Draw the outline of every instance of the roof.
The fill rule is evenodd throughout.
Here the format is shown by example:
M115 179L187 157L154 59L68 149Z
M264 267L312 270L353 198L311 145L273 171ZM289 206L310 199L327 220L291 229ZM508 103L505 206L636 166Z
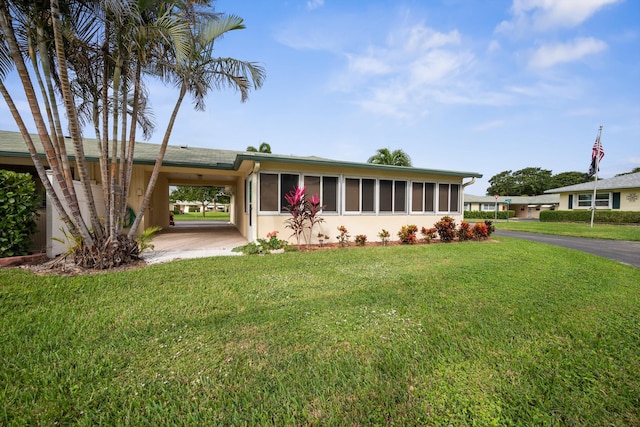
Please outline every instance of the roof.
M597 190L610 190L630 188L640 188L640 172L630 174L622 175L607 179L599 180L597 182ZM560 193L584 191L593 191L596 184L594 180L590 182L547 190L545 193Z
M267 161L336 167L345 167L360 168L372 170L384 170L453 176L482 178L482 174L476 172L456 171L397 166L383 165L327 159L314 156L306 157L266 153L252 152L181 146L168 145L163 161L163 165L170 166L201 168L227 170L237 170L243 161ZM20 132L0 131L0 156L15 157L31 157ZM134 164L154 164L160 147L158 144L136 142ZM84 138L85 155L89 161L98 161L97 139ZM31 137L38 148L38 152L45 156L38 135L32 134ZM71 141L67 138L68 152L72 154Z
M559 204L560 200L560 196L555 194L547 194L549 195L527 196L499 196L497 202L500 204L506 204L505 200L510 199L510 204ZM464 203L495 203L496 201L494 196L477 196L469 194L464 194Z

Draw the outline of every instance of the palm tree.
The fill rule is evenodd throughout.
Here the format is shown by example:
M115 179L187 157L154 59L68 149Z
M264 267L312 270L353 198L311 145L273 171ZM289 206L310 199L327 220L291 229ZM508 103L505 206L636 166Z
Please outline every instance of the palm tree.
M271 153L271 148L269 144L265 142L262 142L259 147L260 148L257 148L253 146L247 146L246 151L250 152Z
M194 97L196 109L204 109L204 99L211 88L234 87L240 91L242 101L246 100L250 89L261 87L265 72L260 66L230 58L215 58L212 54L214 40L228 31L244 28L241 18L218 15L207 10L211 0L190 0L174 2L117 2L109 1L63 2L61 11L57 0L38 2L23 0L0 0L0 90L22 134L41 179L59 214L76 242L80 242L80 252L89 257L86 266L100 266L107 259L121 258L113 250L121 246L122 252L133 253L132 240L153 190L175 120L184 96L189 93ZM152 177L146 190L142 208L127 236L123 239L122 228L131 177L137 127L149 123L144 113L146 102L144 78L151 74L161 76L164 81L176 84L179 89L177 102L168 125ZM41 159L10 93L2 83L8 72L15 69L20 78L46 157L61 192L55 193L46 176ZM81 127L91 121L98 143L101 182L107 203L107 215L102 222L98 217L91 190ZM71 175L57 105L63 105L76 161L75 170L88 203L90 219L87 223L82 218ZM29 58L43 99L44 109L40 104L24 58Z
M367 161L368 163L384 165L389 165L411 167L411 161L410 157L407 153L400 149L391 151L387 148L381 148L376 151L376 154L370 157Z
M204 109L204 99L211 88L232 87L240 92L242 102L246 101L251 88L257 89L262 86L265 77L264 68L254 63L242 61L232 58L218 58L213 56L214 44L225 34L231 31L245 28L242 18L232 15L228 16L217 16L202 24L196 23L195 31L191 33L190 46L187 57L182 61L170 61L166 63L160 62L156 63L156 72L164 81L171 82L180 87L180 92L169 121L153 171L138 214L129 232L130 238L134 235L149 202L159 173L175 120L185 95L188 91L192 95L196 110Z

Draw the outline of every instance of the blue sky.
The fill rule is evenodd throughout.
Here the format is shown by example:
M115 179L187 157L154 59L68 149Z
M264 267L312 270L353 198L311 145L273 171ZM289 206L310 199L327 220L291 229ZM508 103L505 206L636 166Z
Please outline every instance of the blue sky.
M195 112L187 102L181 111L170 144L240 150L268 141L275 153L365 162L378 148L401 149L409 154L415 167L480 172L485 176L466 190L472 194L485 194L489 178L502 171L534 167L550 169L554 174L567 171L588 171L592 146L600 124L604 126L602 140L606 154L600 166L602 179L640 166L640 2L633 0L486 0L399 1L333 0L217 0L216 11L242 16L247 29L230 33L218 43L218 55L259 62L266 68L267 78L262 89L252 93L244 105L232 90L211 93L205 112ZM176 95L174 89L154 86L150 94L158 126L150 142L159 142ZM0 129L16 130L4 103L0 103Z

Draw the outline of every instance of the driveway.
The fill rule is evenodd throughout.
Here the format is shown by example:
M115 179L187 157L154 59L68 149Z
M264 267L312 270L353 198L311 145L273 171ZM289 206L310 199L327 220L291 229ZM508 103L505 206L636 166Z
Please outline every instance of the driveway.
M146 251L140 256L150 264L165 262L179 259L196 258L219 256L240 255L240 253L232 252L232 248L247 244L247 239L242 236L235 226L223 221L176 221L175 225L163 230L153 237L152 242L154 250Z
M503 230L496 230L494 234L500 236L505 236L555 245L578 250L613 260L636 267L640 267L640 242L596 239L583 238L564 236L542 234L527 232L522 232Z

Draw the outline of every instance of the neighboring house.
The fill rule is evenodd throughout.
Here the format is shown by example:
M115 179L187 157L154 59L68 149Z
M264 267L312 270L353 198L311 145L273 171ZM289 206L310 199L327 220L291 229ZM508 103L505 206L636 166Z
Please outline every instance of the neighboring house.
M541 195L535 196L499 196L496 200L495 196L479 196L464 194L464 211L482 211L495 212L497 203L498 211L514 210L516 218L532 218L539 219L541 211L558 209L560 201L560 196L556 194Z
M308 195L318 194L324 207L321 216L325 221L314 228L314 238L320 232L335 240L338 226L345 226L351 235L365 234L370 242L378 240L377 234L384 228L394 236L403 225L414 224L420 227L430 227L443 216L450 215L458 222L462 221L464 188L483 175L478 173L369 164L312 157L301 157L264 153L197 148L184 146L168 146L159 177L141 227L169 227L169 186L186 185L201 185L225 187L225 192L232 195L229 207L230 221L248 241L266 237L267 233L278 230L282 238L287 238L292 232L284 227L287 217L285 195L296 186L305 186ZM128 204L137 213L160 145L137 142L131 188ZM34 168L21 134L15 132L0 131L0 168ZM95 193L100 196L98 157L95 140L85 139L85 150L88 161L92 163L89 170L95 185ZM48 241L60 226L55 213L48 209ZM48 248L48 254L52 256L65 248ZM34 141L39 141L38 135L32 135Z
M601 180L568 186L548 190L544 193L558 194L560 197L560 210L587 210L591 208L594 189L594 185L596 188L596 197L595 204L597 210L608 209L626 211L640 211L640 172Z

